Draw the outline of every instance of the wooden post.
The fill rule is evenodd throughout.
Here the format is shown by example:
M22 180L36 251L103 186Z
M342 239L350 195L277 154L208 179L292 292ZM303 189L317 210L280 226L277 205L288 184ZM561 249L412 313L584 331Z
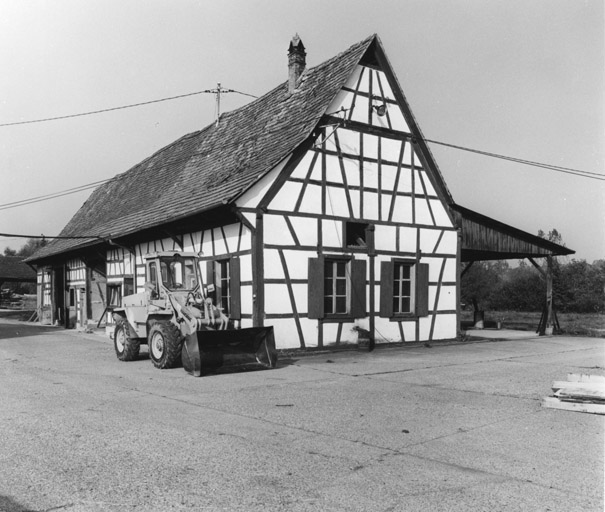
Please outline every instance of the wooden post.
M370 287L369 294L369 332L370 330L369 350L372 351L375 346L375 259L376 255L375 246L375 226L371 223L366 230L366 242L368 246L369 266L369 283Z
M546 278L546 309L545 328L545 332L540 334L552 335L554 326L553 305L553 257L549 255L547 258L547 266L545 278Z
M463 273L474 263L472 260L462 272L461 265L462 235L462 230L458 228L457 235L456 269L456 333L457 339L461 339L462 335L461 322L461 310L460 306L461 300L461 280Z
M253 288L253 327L264 327L264 242L263 215L259 212L256 216L256 228L252 235L252 244Z

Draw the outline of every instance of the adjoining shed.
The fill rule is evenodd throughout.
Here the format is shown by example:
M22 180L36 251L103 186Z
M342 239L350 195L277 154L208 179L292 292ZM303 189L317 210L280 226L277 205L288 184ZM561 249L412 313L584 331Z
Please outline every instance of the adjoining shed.
M36 265L43 290L40 303L44 321L83 326L90 322L111 324L111 308L120 304L124 295L143 290L146 281L144 256L157 251L191 251L201 254L204 285L212 285L215 299L237 328L273 325L278 348L307 348L356 342L368 336L379 342L406 342L456 338L458 328L461 263L471 249L497 254L494 237L486 231L479 237L481 222L455 204L379 41L375 34L316 67L306 68L306 51L298 35L290 43L287 81L244 107L222 115L218 122L180 139L96 189L56 239L29 259ZM526 237L509 227L495 238L511 237L510 244L520 246Z
M540 335L552 332L554 320L553 299L553 257L571 255L575 251L535 235L530 234L518 229L453 203L450 207L453 213L455 222L462 233L461 262L467 263L461 275L469 269L474 262L479 261L518 259L528 259L537 270L541 273L545 280L545 305L543 318L539 327ZM536 263L535 258L546 258L546 270Z
M0 256L0 288L4 283L11 282L36 283L36 271L26 263L22 257L14 256Z

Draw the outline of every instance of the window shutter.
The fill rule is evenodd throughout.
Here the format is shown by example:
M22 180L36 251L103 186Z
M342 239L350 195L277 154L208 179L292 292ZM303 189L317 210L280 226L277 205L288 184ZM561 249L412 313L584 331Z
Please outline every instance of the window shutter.
M308 318L315 319L320 319L324 317L324 262L323 258L310 258L308 265Z
M420 263L416 265L416 291L415 310L416 316L421 317L428 316L429 308L429 265L427 264Z
M351 260L351 308L350 313L353 318L363 318L367 316L366 309L366 260Z
M240 271L240 258L231 258L230 263L230 306L229 317L232 319L237 320L241 319L241 299L240 288L241 284Z
M381 262L380 285L380 317L389 318L393 316L393 292L394 270L394 264L390 260L385 262Z
M206 262L206 286L213 284L215 284L215 265L214 261L210 260Z

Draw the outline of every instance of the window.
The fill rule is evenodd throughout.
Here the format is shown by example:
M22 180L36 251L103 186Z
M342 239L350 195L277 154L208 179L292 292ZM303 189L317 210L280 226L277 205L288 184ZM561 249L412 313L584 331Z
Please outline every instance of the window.
M241 319L240 277L240 262L239 258L227 258L220 260L207 261L206 285L210 287L214 286L214 296L211 295L215 304L222 309L224 313L231 319Z
M122 286L118 284L112 284L108 286L108 305L114 307L121 306L122 293L121 292Z
M368 246L367 232L369 225L365 223L349 222L345 222L345 233L344 240L345 238L346 247L350 247L367 248Z
M366 316L366 260L359 260L340 258L322 257L309 259L308 298L308 317L317 319L328 318L338 319L343 318L362 318Z
M350 271L348 270L349 262L341 260L325 260L324 265L324 312L326 315L345 314L349 312L349 282L348 275Z
M222 309L225 314L229 316L231 302L230 283L230 261L228 260L217 261L217 303Z
M428 290L429 286L428 275L429 264L419 263L413 260L394 260L381 262L380 291L380 316L390 318L415 316L419 317L428 316Z
M413 304L414 294L412 293L414 281L413 266L411 263L394 263L393 301L393 312L395 315L400 314L410 314L413 310Z

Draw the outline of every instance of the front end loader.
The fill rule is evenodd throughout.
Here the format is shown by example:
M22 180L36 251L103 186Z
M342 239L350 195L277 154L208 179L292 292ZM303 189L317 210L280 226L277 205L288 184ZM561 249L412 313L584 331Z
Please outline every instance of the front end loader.
M145 256L146 283L144 292L123 297L123 307L114 309L115 328L113 337L117 358L123 362L137 359L141 344L148 344L150 357L154 366L161 369L174 367L181 361L185 370L193 376L201 376L203 372L222 366L227 358L233 363L245 363L254 362L273 369L277 362L277 354L272 326L235 329L229 318L214 304L200 276L198 255L191 253L169 252L157 252Z

